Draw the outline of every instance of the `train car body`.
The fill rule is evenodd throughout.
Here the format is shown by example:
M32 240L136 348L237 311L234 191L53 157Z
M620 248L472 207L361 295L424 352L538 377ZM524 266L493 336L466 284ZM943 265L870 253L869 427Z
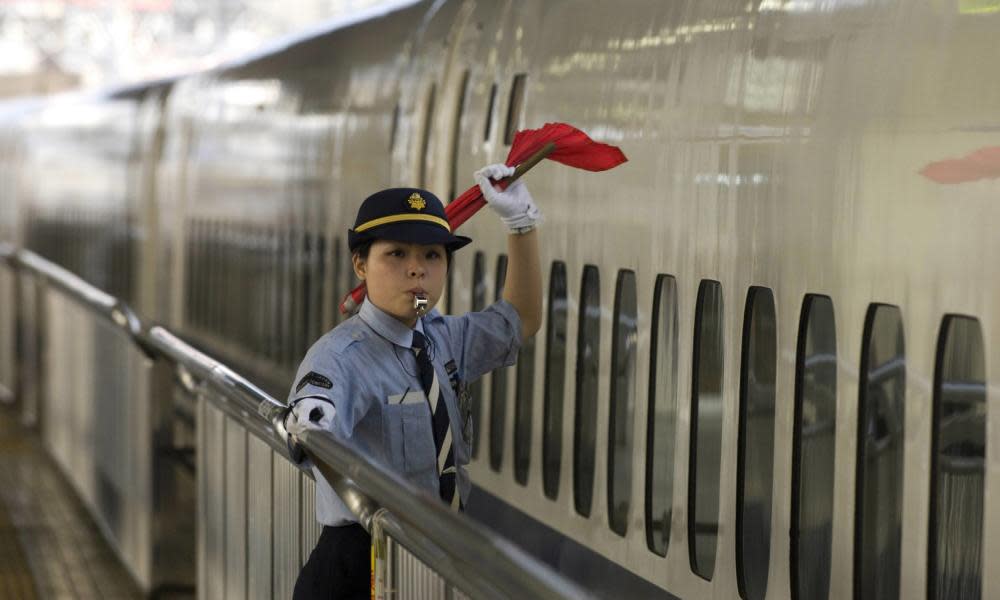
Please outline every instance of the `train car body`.
M763 0L408 2L330 25L241 61L148 90L36 111L17 126L17 151L4 154L5 235L76 270L283 397L298 361L313 340L342 319L335 307L354 284L345 237L360 202L374 189L415 184L452 198L468 186L475 167L504 159L513 131L563 120L625 150L630 162L608 173L590 174L549 163L531 172L527 182L546 216L541 235L547 318L514 367L479 381L472 513L603 596L705 598L1000 597L999 585L982 574L1000 550L1000 445L986 436L1000 428L1000 411L987 409L1000 391L1000 207L997 203L1000 82L986 68L1000 30L1000 6L987 0L950 2ZM504 230L488 214L462 227L476 242L455 256L446 303L452 313L480 309L498 297L504 265Z

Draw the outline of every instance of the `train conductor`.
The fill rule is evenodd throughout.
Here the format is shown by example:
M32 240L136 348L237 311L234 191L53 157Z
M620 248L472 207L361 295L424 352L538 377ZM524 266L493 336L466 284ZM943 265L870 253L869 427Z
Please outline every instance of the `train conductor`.
M465 466L470 460L472 430L467 385L492 369L514 364L522 340L538 331L541 318L541 280L536 227L541 216L524 183L518 180L502 192L490 182L512 175L515 169L496 163L473 174L488 203L508 229L508 260L503 299L482 311L456 316L442 315L435 307L442 293L452 254L472 240L453 234L439 198L422 189L398 188L379 191L363 201L348 239L354 271L367 285L367 295L358 314L329 331L311 347L298 369L289 398L285 427L292 436L315 427L328 430L385 462L459 511L468 500L471 487ZM316 514L324 530L295 582L294 599L368 598L370 594L370 536L314 467L317 485Z

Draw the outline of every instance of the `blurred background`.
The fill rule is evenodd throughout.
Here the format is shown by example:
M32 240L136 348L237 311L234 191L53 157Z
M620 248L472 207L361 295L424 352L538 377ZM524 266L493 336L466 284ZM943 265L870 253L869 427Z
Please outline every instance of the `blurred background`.
M207 67L248 52L272 40L330 19L386 4L386 0L0 0L0 99L40 95L120 84L169 76Z

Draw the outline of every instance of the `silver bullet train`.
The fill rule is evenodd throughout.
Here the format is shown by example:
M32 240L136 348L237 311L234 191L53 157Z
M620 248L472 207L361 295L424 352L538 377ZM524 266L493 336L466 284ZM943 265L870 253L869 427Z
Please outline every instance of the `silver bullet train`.
M544 163L526 179L546 218L542 231L546 318L541 333L525 344L516 366L490 374L476 384L475 490L469 512L604 597L745 598L1000 598L1000 582L986 576L1000 555L1000 442L1000 410L987 408L1000 396L1000 84L992 67L1000 32L1000 3L995 0L496 0L402 2L333 22L202 74L6 110L0 146L0 236L58 261L229 364L283 398L298 362L313 340L342 320L336 305L354 283L344 237L362 198L377 188L415 184L451 198L470 185L475 167L504 159L514 131L563 120L623 149L631 161L609 172L593 174ZM445 305L451 313L481 309L498 297L505 267L503 229L487 214L462 227L476 242L454 257Z

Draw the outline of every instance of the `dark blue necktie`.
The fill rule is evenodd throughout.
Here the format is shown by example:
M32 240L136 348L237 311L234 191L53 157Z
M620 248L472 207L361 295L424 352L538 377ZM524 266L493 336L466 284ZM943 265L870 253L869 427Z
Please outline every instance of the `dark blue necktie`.
M412 346L419 370L419 377L430 408L433 435L437 457L440 496L448 504L457 510L461 509L459 494L456 491L456 472L450 424L446 403L442 400L439 382L427 349L426 338L421 332L413 330Z

